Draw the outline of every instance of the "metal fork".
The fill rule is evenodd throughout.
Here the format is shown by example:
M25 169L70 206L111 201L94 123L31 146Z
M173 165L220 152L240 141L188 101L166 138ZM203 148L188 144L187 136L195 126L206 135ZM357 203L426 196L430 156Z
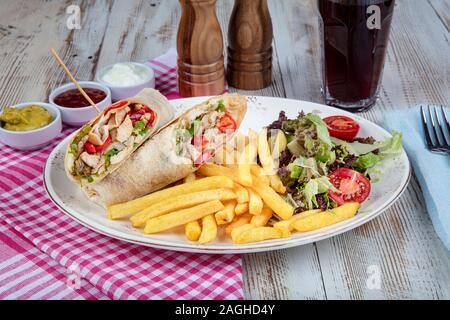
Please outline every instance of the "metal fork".
M443 106L421 106L422 123L423 125L425 136L427 146L431 151L441 153L450 153L450 124ZM437 110L440 109L440 112Z

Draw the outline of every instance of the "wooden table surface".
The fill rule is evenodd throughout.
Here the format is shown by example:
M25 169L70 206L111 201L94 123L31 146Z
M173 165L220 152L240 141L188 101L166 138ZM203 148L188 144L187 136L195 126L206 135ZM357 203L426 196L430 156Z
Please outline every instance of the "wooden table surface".
M251 299L450 299L450 256L434 232L417 179L414 175L405 193L390 209L374 220L356 229L330 239L295 248L266 253L243 255L244 270L245 297ZM49 53L49 47L55 47L79 80L93 80L97 67L123 60L143 61L159 55L174 46L180 13L180 8L177 0L87 1L2 0L0 14L0 105L9 105L25 101L46 101L51 89L68 80ZM396 6L380 100L374 108L362 116L379 123L383 112L395 109L408 108L420 103L448 104L450 100L450 53L449 39L450 17L450 0L399 0ZM275 96L323 102L320 92L318 25L314 0L269 0L274 32L273 85L260 91L240 93L246 94ZM72 4L79 4L81 8L81 30L69 30L66 26L67 15L66 8ZM223 30L227 31L233 0L218 0L217 13ZM378 289L366 284L372 271L380 271L381 287Z

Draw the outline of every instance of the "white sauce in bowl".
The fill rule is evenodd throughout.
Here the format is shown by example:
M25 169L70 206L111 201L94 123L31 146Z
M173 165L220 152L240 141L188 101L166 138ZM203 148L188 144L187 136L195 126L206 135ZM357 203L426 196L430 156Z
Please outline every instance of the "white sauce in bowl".
M100 79L110 85L117 86L132 86L137 85L142 83L149 78L149 71L146 69L137 65L129 63L117 63L112 66L109 70L108 69Z

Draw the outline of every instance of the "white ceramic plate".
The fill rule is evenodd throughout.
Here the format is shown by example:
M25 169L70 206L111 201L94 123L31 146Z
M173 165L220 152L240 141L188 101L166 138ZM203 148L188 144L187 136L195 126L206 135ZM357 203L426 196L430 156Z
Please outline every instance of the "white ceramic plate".
M64 152L70 137L66 137L53 151L46 162L44 174L44 185L51 199L61 210L72 218L89 228L97 232L120 240L153 247L179 251L224 254L268 251L301 245L329 238L357 227L373 219L395 202L405 189L410 177L410 164L405 152L395 158L384 161L382 165L383 178L380 182L373 184L371 194L367 201L362 206L358 215L348 220L317 231L305 233L295 233L289 238L242 245L233 245L229 239L220 233L215 241L207 245L199 245L185 239L182 228L169 232L153 235L144 235L141 230L134 229L127 221L112 221L107 219L105 209L91 202L78 187L67 178L64 169ZM356 115L323 105L302 101L269 97L250 97L248 111L239 131L246 132L248 128L260 129L277 119L280 111L284 110L289 118L293 118L302 110L306 112L314 111L319 113L322 117L339 114L350 116L359 122L361 126L360 137L372 136L376 139L384 139L390 136L388 132L375 124ZM181 99L171 101L178 111L203 101L205 97Z

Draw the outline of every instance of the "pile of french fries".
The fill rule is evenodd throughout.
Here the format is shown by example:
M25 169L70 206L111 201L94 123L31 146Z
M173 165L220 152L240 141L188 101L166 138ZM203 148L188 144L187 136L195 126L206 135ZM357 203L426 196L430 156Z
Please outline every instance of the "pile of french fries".
M218 237L220 226L224 227L224 234L232 239L232 243L239 244L289 237L292 231L308 232L350 218L355 207L360 204L348 204L350 208L342 208L336 212L313 210L294 215L294 207L283 199L286 190L276 173L278 154L285 148L286 142L283 134L271 134L271 139L267 140L267 129L263 129L258 133L250 128L248 135L238 134L232 141L216 152L213 162L202 165L196 172L189 175L179 184L128 202L114 205L108 208L108 218L113 219L129 219L135 228L143 228L144 234L153 234L184 226L185 235L188 240L204 244L209 243ZM261 165L256 164L258 158Z

